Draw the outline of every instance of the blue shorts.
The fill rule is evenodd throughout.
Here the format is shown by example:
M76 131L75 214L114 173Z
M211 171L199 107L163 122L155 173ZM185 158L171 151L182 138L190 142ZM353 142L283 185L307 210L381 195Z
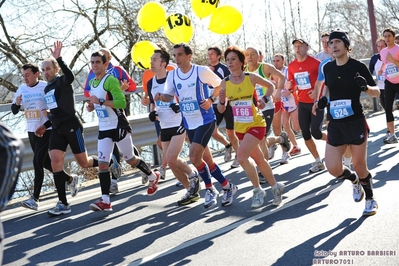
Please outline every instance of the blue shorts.
M212 121L211 123L204 125L192 130L187 130L187 135L189 139L190 143L196 143L200 144L205 148L207 145L211 137L215 127L215 121Z

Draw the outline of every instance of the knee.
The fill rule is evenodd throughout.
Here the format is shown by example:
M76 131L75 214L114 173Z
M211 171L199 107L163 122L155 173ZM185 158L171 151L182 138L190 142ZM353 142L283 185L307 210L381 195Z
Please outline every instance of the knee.
M175 169L178 163L179 158L166 157L166 161L169 166L171 169Z
M100 170L105 171L103 170L108 170L109 169L109 165L106 163L99 163L98 167L99 169Z
M198 154L194 153L190 153L189 158L190 158L190 162L195 166L197 166L201 163L202 159Z
M78 160L77 163L78 163L80 167L84 168L88 168L93 166L88 159L88 158L85 160Z

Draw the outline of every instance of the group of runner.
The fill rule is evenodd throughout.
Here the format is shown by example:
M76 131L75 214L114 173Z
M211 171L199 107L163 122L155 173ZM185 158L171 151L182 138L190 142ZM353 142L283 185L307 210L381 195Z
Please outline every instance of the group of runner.
M325 164L330 174L340 179L349 179L352 183L353 199L358 203L365 197L364 215L375 215L378 206L373 194L372 177L367 167L367 139L369 131L359 96L363 91L373 97L380 97L380 91L366 66L350 56L350 40L346 31L336 30L321 35L324 51L316 56L324 59L322 63L308 54L309 44L300 38L291 41L296 58L286 68L283 54L275 54L271 65L260 60L261 51L249 46L245 51L235 46L228 47L223 53L227 67L221 63L222 51L216 47L208 48L209 67L192 64L193 50L185 43L174 45L172 54L177 67L168 71L170 56L164 48L156 50L151 58L151 76L145 84L147 89L143 104L150 104L149 120L159 123L160 142L163 152L163 176L167 165L185 189L183 197L176 202L180 205L186 205L200 200L201 180L205 183L204 207L208 208L217 204L219 193L212 181L213 176L222 186L222 207L231 205L239 187L228 180L212 157L208 142L212 136L225 145L225 161L231 161L233 149L236 154L232 167L242 166L253 186L252 209L263 205L266 192L259 184L267 182L271 186L273 197L272 205L281 205L285 185L276 181L268 162L280 143L283 153L280 163L287 164L290 157L302 153L295 139L295 133L301 133L308 149L314 158L309 171L313 173L326 169L313 139L326 140ZM20 106L24 107L31 145L35 155L35 190L31 198L23 202L23 206L37 210L43 174L43 167L53 172L59 201L48 213L54 215L70 213L70 207L66 199L65 182L69 185L73 197L78 192L77 177L63 171L63 161L67 145L70 145L78 164L83 167L99 167L99 178L101 186L101 198L89 206L94 211L112 211L109 192L118 192L117 181L111 181L111 171L116 179L120 175L119 152L113 152L115 143L128 164L139 169L144 174L143 183L148 182L147 195L154 195L157 191L161 172L152 171L135 150L131 137L131 128L124 112L126 105L123 90L135 90L135 83L110 63L110 51L105 49L92 53L90 62L92 70L87 82L85 93L88 98L87 111L96 111L99 121L98 156L88 156L84 146L81 124L75 114L73 92L71 85L74 79L73 74L63 61L61 55L62 43L56 42L51 52L53 57L42 62L42 70L47 83L38 81L39 68L32 64L23 65L23 73L26 83L17 90L12 107L14 113L18 112ZM383 34L387 47L380 51L381 68L376 74L385 77L385 105L388 133L383 143L395 143L395 138L392 109L395 93L399 93L399 46L394 44L395 34L391 29L385 29ZM193 168L179 157L187 136L189 144L189 159ZM342 160L347 151L352 153L353 171ZM226 139L217 129L224 117L226 121ZM325 106L329 122L326 135L322 130ZM51 163L46 153L46 149L50 150ZM275 136L268 136L272 126ZM65 75L58 75L59 66Z

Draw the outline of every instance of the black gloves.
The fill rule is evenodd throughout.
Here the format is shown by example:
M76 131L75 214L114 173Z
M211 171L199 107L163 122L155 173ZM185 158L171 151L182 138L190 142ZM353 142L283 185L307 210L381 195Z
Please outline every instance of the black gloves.
M155 122L156 120L156 118L157 114L155 110L149 113L149 117L150 121Z
M326 96L324 96L320 98L318 102L318 108L320 109L324 109L328 104L328 100Z
M174 103L172 103L172 105L171 103L169 107L176 113L179 113L180 112L180 108L178 104Z
M354 78L356 83L358 87L360 87L361 90L365 92L368 90L367 83L366 79L358 73L356 73L356 76Z

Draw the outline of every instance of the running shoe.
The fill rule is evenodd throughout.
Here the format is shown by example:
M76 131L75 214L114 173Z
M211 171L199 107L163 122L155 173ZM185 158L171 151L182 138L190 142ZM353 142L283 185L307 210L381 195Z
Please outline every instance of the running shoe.
M118 162L115 156L116 155L112 155L112 160L113 162L110 167L110 170L114 178L119 179L117 178L121 177L122 173L122 167Z
M268 159L271 160L274 158L275 152L277 149L277 144L273 144L272 146L268 147Z
M185 195L176 203L179 205L187 205L194 202L198 201L200 198L200 197L199 193L191 194L190 191L187 191Z
M159 171L155 171L153 172L156 176L155 180L149 180L149 186L148 184L147 194L151 196L155 194L157 192L158 188L158 183L161 175L160 175Z
M60 201L58 201L56 205L53 209L48 210L48 214L51 215L58 216L62 214L67 214L71 213L71 209L69 205L65 205Z
M356 180L352 183L353 197L353 198L355 202L359 202L363 199L364 195L364 191L362 186L356 174Z
M291 143L289 139L288 135L285 131L281 131L283 132L280 134L281 139L282 137L282 142L279 144L284 148L284 152L289 152L291 148Z
M240 165L238 161L237 156L235 156L235 160L234 158L232 165L231 163L231 168L236 168L240 167Z
M165 180L166 176L166 168L162 166L161 166L159 170L160 174L161 174L160 178L161 180Z
M280 166L281 165L289 163L290 156L288 152L283 152L280 162Z
M105 203L102 199L99 199L99 200L89 205L89 208L93 211L103 211L108 212L113 211L111 204L110 202L109 204Z
M252 199L252 203L251 207L253 208L257 208L263 205L265 196L266 196L266 191L262 190L263 189L255 190L254 188L253 193Z
M233 148L231 144L230 144L226 146L224 152L224 160L225 162L229 162L231 160L232 156L232 154Z
M200 191L201 187L199 176L197 172L196 171L196 175L192 177L189 178L190 187L189 191L191 195L197 194Z
M179 181L177 181L175 185L178 187L182 187L183 186L181 182Z
M26 200L21 202L21 205L26 208L30 208L29 209L37 211L38 209L38 202L33 198L35 197L30 197L30 198Z
M311 164L311 169L310 167L309 172L314 173L321 171L325 169L325 167L323 163L324 162L315 162Z
M384 139L384 143L387 144L393 144L398 143L398 142L397 138L395 134L388 133L386 138Z
M236 193L238 190L238 186L234 185L235 184L230 183L230 188L228 189L223 189L222 206L227 206L231 205L233 201L233 197Z
M119 192L118 185L118 181L115 179L111 179L111 182L109 192L115 194Z
M73 198L74 197L78 194L79 189L78 186L78 176L75 174L74 174L69 175L73 178L71 182L67 184L69 188L70 194Z
M272 204L276 206L280 205L282 201L282 195L284 191L285 187L285 185L277 182L275 188L272 188L272 193L274 197Z
M376 214L378 207L378 206L377 202L373 199L366 199L365 208L363 212L363 216L371 216Z
M301 154L301 149L298 147L294 146L290 152L289 153L290 156L293 156Z
M217 202L217 198L219 194L216 189L212 186L211 188L207 188L205 194L205 198L204 207L207 208L208 208L216 204Z

